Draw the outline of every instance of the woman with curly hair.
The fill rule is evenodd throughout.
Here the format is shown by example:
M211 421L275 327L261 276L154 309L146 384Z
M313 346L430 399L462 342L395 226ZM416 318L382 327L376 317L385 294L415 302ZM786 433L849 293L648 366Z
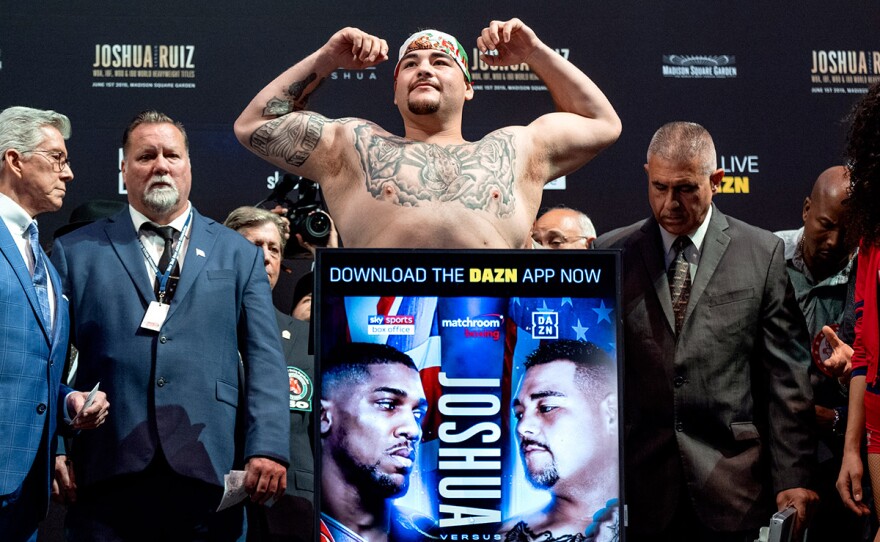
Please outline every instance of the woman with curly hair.
M849 231L860 239L859 259L855 295L856 334L853 348L848 421L845 439L843 460L837 488L845 505L861 517L870 514L861 485L863 470L860 447L866 433L868 465L874 497L875 514L880 515L880 470L880 379L878 375L878 362L880 358L880 319L878 313L878 284L880 277L880 82L871 86L866 95L855 107L847 148L850 170L850 196L847 202L848 209ZM873 539L880 542L880 532Z

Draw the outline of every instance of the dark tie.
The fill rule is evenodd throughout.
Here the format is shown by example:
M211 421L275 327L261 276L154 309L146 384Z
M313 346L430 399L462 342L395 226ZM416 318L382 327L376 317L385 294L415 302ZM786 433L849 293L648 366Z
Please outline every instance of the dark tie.
M691 284L689 265L685 256L685 250L692 244L690 238L686 236L679 236L674 242L672 247L675 252L675 257L668 270L668 278L670 289L673 310L675 317L675 332L677 336L680 333L688 303L690 294Z
M150 231L160 236L164 242L164 247L158 265L159 274L164 274L171 259L173 251L174 239L176 231L171 226L159 226L149 222L145 222L141 227L141 230ZM166 285L166 290L163 303L170 303L175 291L179 277L180 271L179 260L176 260ZM160 280L157 276L154 287L157 299L159 295Z
M42 318L45 325L46 329L51 329L51 317L48 290L48 282L47 271L43 254L39 244L39 234L36 221L32 221L29 225L27 229L30 247L34 258L34 267L33 282L36 292Z

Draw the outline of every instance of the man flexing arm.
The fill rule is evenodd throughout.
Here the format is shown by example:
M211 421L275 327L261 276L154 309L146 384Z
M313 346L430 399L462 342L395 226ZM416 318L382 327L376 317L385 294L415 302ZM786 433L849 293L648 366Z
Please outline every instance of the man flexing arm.
M497 130L476 143L465 142L461 132L463 104L474 96L464 50L454 37L434 30L415 33L401 48L395 76L394 98L405 124L405 138L392 135L374 124L360 119L329 119L304 109L308 97L335 68L363 69L388 60L388 43L353 27L339 30L324 46L282 74L259 93L236 121L235 130L240 141L254 152L282 168L318 181L347 246L521 247L541 200L542 184L578 168L618 138L621 123L607 99L585 74L539 41L532 30L516 18L506 22L492 21L477 40L484 60L494 66L530 62L534 72L544 80L560 111L541 117L528 126ZM388 237L392 228L372 228L362 217L379 215L411 234ZM496 168L499 156L510 168Z

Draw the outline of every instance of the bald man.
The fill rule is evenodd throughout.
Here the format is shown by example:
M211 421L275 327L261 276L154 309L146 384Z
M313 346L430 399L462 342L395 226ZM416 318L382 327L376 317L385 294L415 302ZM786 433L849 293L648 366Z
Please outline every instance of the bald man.
M542 248L573 250L590 248L596 237L596 231L590 218L584 213L576 209L560 206L556 206L539 215L532 228L531 237L537 249L539 244Z
M843 322L846 302L852 295L856 275L855 244L846 238L845 225L846 221L844 200L848 197L849 177L847 167L835 166L824 170L815 181L810 195L804 199L802 215L804 225L801 229L776 232L785 242L786 267L810 333L812 361L809 371L814 394L816 417L819 431L817 488L820 495L820 506L810 528L810 537L820 540L839 538L849 540L860 540L865 528L863 518L858 518L845 509L834 486L841 463L847 416L847 386L850 369L845 365L831 367L824 361L830 353L835 336L831 336L831 344L822 331L823 325L837 331Z

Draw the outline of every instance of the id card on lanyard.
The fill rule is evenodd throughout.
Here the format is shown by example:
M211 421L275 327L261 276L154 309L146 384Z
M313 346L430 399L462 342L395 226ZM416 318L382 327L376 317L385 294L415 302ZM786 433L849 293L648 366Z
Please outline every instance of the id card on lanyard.
M149 253L140 238L138 240L146 261L155 274L159 288L158 297L158 301L151 301L149 305L140 327L153 331L159 331L168 315L170 304L164 303L168 281L181 252L192 218L192 212L191 210L183 227L177 244L164 272L160 273L158 266Z

